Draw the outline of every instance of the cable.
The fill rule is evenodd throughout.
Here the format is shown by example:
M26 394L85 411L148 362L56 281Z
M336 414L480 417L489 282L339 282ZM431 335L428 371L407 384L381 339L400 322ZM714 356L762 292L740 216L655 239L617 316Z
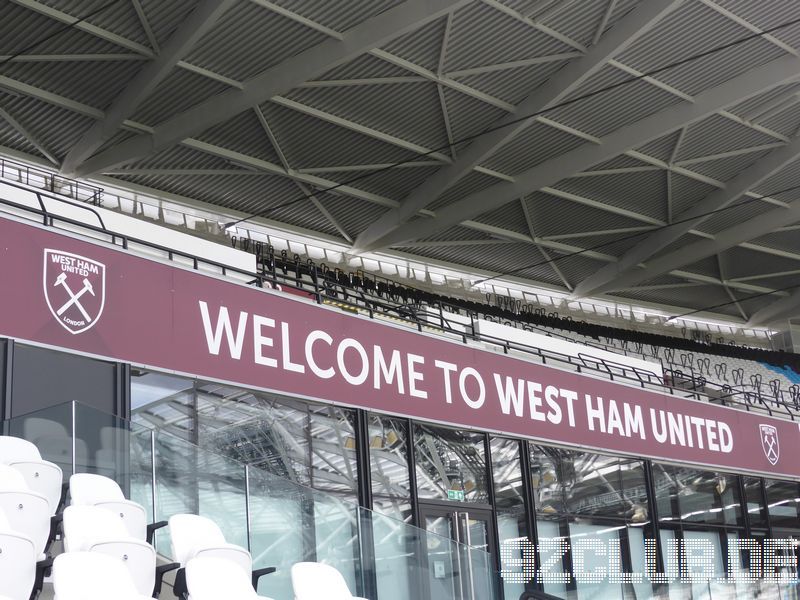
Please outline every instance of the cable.
M778 292L786 291L791 289L800 288L800 283L772 290L758 293L743 297L723 303L702 307L689 312L671 316L665 320L668 322L676 319L680 319L694 314L728 306L744 301L774 294Z
M649 229L624 236L583 249L569 253L550 259L534 263L478 280L474 284L476 285L525 270L552 263L624 241L647 235L681 224L689 222L742 206L791 191L800 189L800 184L773 193L751 197L738 203L730 204L724 207Z
M123 0L112 0L104 4L82 17L78 18L74 21L64 26L31 44L0 62L0 67L29 52L48 40L53 38L70 29L105 10L111 6Z
M564 107L658 74L671 69L717 53L730 48L767 35L779 30L800 24L800 18L798 18L744 37L658 68L654 69L557 104L529 114L519 117L501 125L488 128L479 133L470 135L455 141L413 156L407 159L395 162L370 172L362 174L332 186L318 190L315 194L305 194L297 198L224 224L224 228L230 228L256 217L266 216L276 211L309 199L320 193L330 192L358 181L418 160L422 158L465 143L491 133Z

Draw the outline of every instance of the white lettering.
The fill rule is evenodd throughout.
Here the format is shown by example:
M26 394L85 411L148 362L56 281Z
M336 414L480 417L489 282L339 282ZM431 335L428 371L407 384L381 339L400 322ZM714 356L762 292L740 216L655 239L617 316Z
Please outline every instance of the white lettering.
M517 378L515 389L514 385L514 381L510 376L506 376L504 387L501 375L494 373L493 375L501 407L503 414L509 415L513 404L515 416L519 417L523 416L524 407L523 403L524 399L524 380Z
M236 360L240 360L243 346L248 315L245 311L240 313L236 336L234 337L232 326L227 307L220 307L216 325L212 334L211 321L207 303L203 301L199 301L200 308L206 340L209 352L214 355L220 355L223 334L226 337L231 357Z
M457 365L445 361L435 360L434 365L438 368L442 369L444 375L445 393L445 399L448 404L452 404L452 392L450 375L457 370Z
M416 366L424 364L425 358L422 356L408 353L407 358L408 376L409 384L409 392L412 397L427 399L428 395L427 391L422 390L417 387L417 382L421 382L423 379L423 374L416 370Z
M264 357L262 353L264 346L273 347L274 342L272 337L267 337L262 334L262 327L267 327L274 328L275 324L274 319L269 318L253 314L253 321L254 360L257 365L258 364L273 367L277 367L277 363L276 359L268 357Z
M346 338L338 345L337 352L337 363L342 375L346 381L352 385L360 385L365 382L369 374L369 362L366 350L359 342L351 338ZM344 359L345 351L350 348L355 349L361 360L361 371L356 375L351 374L348 370Z
M333 342L333 338L325 332L320 330L314 330L308 336L305 343L305 355L307 364L313 373L319 377L325 379L329 379L333 377L336 371L331 367L324 369L320 368L314 358L313 353L313 347L315 342L319 340L324 342L330 346Z
M471 367L467 367L459 374L459 388L462 398L469 407L473 409L478 409L485 403L485 384L479 372L475 369ZM466 381L467 377L472 377L477 382L479 389L478 399L474 399L470 398L467 392Z
M381 386L381 376L387 384L391 385L392 381L397 377L397 386L399 394L404 394L404 382L401 365L401 356L399 350L393 350L388 366L380 346L374 345L374 379L373 386L375 390L380 390Z
M305 367L301 364L292 362L291 357L291 340L289 328L289 324L285 322L281 323L282 339L282 354L283 368L286 370L301 373L305 373Z

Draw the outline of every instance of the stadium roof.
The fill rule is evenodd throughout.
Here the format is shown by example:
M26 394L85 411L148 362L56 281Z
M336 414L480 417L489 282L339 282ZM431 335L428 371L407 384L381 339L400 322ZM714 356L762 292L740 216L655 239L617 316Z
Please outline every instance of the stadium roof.
M117 180L187 197L243 215L257 215L343 240L364 251L384 248L555 286L578 296L601 295L693 309L722 304L714 311L759 325L800 311L800 228L800 6L793 0L89 0L1 0L0 17L0 149L46 160L66 174L87 177L105 174Z

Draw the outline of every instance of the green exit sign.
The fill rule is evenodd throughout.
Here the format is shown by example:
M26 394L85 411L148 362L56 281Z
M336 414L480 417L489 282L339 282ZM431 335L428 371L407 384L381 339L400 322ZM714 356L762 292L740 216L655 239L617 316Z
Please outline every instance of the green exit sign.
M465 497L464 491L460 490L447 490L448 500L459 501L464 501Z

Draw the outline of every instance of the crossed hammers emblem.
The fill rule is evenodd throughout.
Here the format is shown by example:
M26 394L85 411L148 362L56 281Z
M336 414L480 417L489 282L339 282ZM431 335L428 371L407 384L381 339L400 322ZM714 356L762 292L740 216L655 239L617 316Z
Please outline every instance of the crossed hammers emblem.
M764 435L764 442L766 446L767 454L769 459L777 461L778 456L775 447L776 441L773 435Z
M61 272L57 277L54 283L54 287L62 286L71 298L61 306L56 312L59 317L73 305L76 306L88 323L92 323L92 319L83 306L80 301L81 297L88 292L93 296L96 294L90 281L86 278L83 279L83 288L76 293L74 293L66 281L67 277L66 273Z

